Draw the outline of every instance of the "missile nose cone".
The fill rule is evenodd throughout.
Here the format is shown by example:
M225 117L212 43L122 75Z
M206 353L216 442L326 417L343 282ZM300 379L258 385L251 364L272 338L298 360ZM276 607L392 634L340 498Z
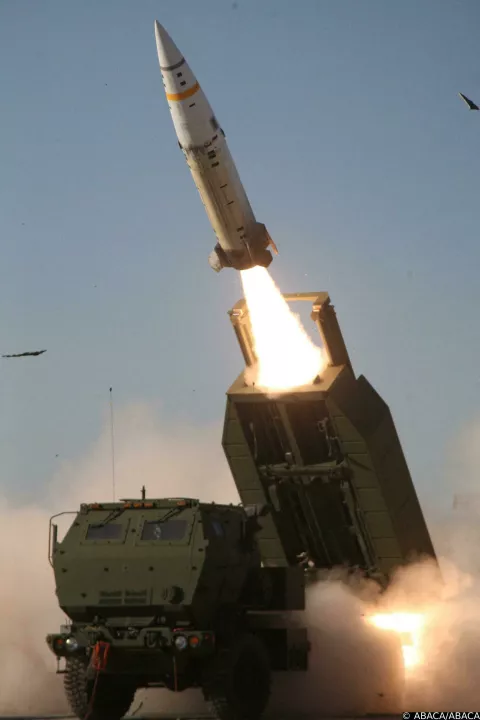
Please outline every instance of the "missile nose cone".
M173 41L170 37L167 32L159 22L155 20L155 33L158 57L161 69L169 69L174 66L183 61L183 57Z

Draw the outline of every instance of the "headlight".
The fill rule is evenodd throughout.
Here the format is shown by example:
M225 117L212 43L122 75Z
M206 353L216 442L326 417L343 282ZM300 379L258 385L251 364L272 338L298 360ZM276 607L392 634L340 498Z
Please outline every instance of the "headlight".
M188 643L188 642L185 636L180 635L175 637L174 642L175 647L179 650L183 650L187 647Z
M65 641L65 646L68 652L74 652L78 649L79 645L78 641L72 636L69 636Z

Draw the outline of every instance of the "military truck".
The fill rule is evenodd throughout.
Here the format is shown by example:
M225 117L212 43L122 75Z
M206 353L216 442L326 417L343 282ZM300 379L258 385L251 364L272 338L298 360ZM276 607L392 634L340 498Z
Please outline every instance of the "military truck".
M333 306L327 293L284 295L287 300L312 301L312 316L328 358L327 368L311 384L272 396L247 383L243 371L228 390L222 444L241 499L241 505L222 505L191 498L148 499L143 487L140 499L82 505L62 541L58 540L57 526L51 518L49 556L54 572L58 603L71 622L46 639L57 660L57 671L63 673L66 693L73 712L81 720L119 719L127 713L138 688L161 687L177 692L199 687L219 720L259 720L269 703L272 673L304 673L308 670L310 645L306 628L288 620L295 612L304 610L308 582L314 582L325 571L339 566L376 580L384 589L396 567L421 556L436 557L388 406L363 376L355 377ZM247 307L242 299L229 313L247 367L256 362ZM401 654L392 663L391 684L379 694L397 704L402 691Z

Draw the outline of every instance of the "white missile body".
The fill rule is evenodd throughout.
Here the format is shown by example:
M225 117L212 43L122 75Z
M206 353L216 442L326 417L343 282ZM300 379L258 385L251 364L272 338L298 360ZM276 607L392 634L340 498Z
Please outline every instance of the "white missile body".
M268 249L270 245L276 254L277 249L264 225L256 220L225 139L225 134L219 124L202 89L185 59L163 27L156 20L155 31L158 56L166 95L179 145L184 154L197 188L218 241L217 245L209 257L209 265L218 272L224 267L231 267L237 270L245 270L258 265L268 267L273 258Z

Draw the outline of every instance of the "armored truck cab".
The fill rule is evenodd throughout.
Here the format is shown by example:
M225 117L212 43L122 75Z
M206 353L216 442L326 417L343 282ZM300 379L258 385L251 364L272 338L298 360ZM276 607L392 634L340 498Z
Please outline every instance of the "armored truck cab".
M59 661L65 659L65 689L73 712L80 718L103 718L107 707L110 718L121 717L128 711L137 687L165 687L174 691L200 686L221 717L232 717L248 708L260 714L269 696L270 671L303 670L307 667L308 642L305 629L284 628L279 612L304 609L305 576L301 568L263 568L256 538L259 518L268 510L264 507L206 504L194 499L143 499L82 505L63 540L59 543L56 525L51 522L51 557L59 606L72 622L47 638L48 645ZM234 676L237 689L233 696L229 686ZM252 681L259 691L249 692Z
M211 626L219 607L236 601L248 575L260 568L258 550L252 543L247 552L248 534L253 523L243 509L201 504L198 500L181 498L83 505L61 544L55 544L53 551L53 563L60 606L74 622L93 622L95 617L101 616L111 625L124 616L126 607L133 623L150 624L156 616L164 616L166 624L193 623L199 626Z

